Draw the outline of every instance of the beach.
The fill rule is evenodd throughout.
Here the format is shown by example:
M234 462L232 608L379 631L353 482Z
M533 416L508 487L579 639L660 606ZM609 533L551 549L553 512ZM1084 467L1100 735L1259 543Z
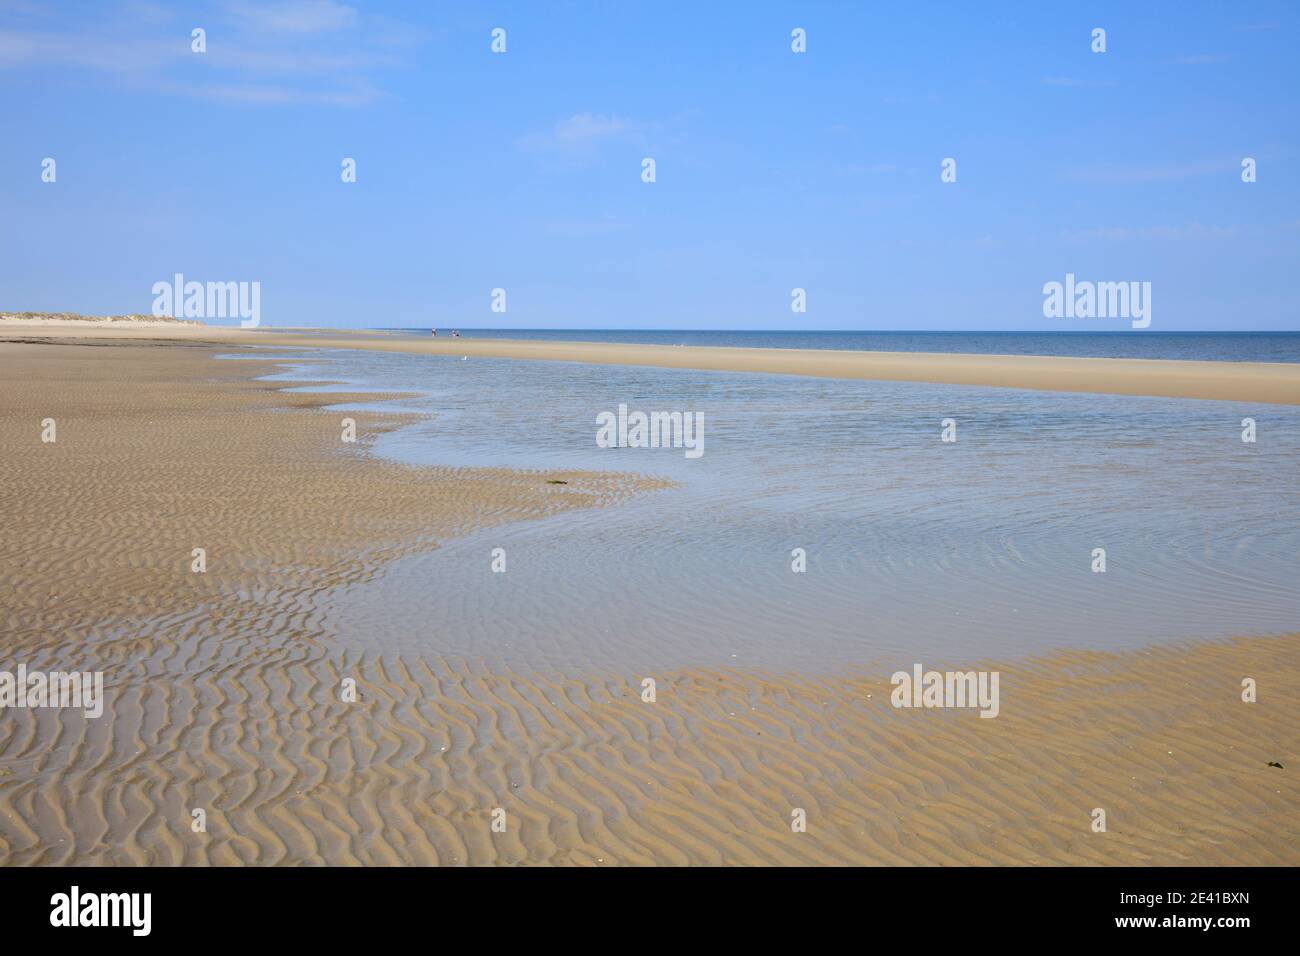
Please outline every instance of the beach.
M421 420L393 394L294 391L305 383L266 380L268 343L309 367L318 348L858 379L1300 404L1298 369L1289 366L976 356L742 354L748 350L412 339L380 334L183 329L87 330L44 326L0 334L0 410L4 667L104 672L105 713L95 720L76 710L8 710L0 720L0 864L777 864L1295 865L1300 802L1292 781L1300 713L1300 633L1206 633L1199 638L1103 649L1076 640L1035 653L925 655L924 662L1000 673L1000 714L891 706L891 667L874 660L801 668L779 653L712 660L687 648L674 658L569 653L561 658L445 633L434 615L403 617L385 578L482 535L631 510L673 495L678 482L652 466L612 469L404 464L375 450ZM466 590L503 587L525 568L494 577L485 546L463 588L413 572L399 579L448 603L472 600ZM508 630L519 604L487 598L498 625ZM341 614L360 604L375 632ZM1245 678L1258 683L1258 700L1242 700ZM57 441L41 441L45 419L57 423ZM386 621L405 641L378 640Z

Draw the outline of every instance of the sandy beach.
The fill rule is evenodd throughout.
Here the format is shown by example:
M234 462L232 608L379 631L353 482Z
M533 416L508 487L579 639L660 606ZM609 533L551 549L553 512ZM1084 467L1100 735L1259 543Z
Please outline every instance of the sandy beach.
M1300 405L1300 367L1296 364L992 355L647 345L420 337L339 330L249 330L227 327L166 325L155 327L121 328L104 324L52 323L25 326L8 322L0 324L0 341L56 337L70 340L90 336L237 345L268 345L358 349L416 354L465 356L809 376L837 379L934 383L1069 392L1189 398Z
M370 454L370 442L409 420L401 412L354 412L358 441L341 441L343 394L295 393L263 380L268 362L214 360L244 344L373 349L724 370L1300 403L1300 370L1291 366L868 353L755 355L759 350L408 339L379 335L188 330L5 329L0 338L0 496L6 521L0 556L5 668L103 670L108 698L99 720L68 710L10 710L0 717L0 864L872 864L1295 865L1300 799L1293 782L1300 711L1300 634L1187 642L1114 653L1078 649L1019 659L953 663L1001 671L1002 714L892 708L888 675L867 667L829 677L740 666L657 673L657 700L642 700L642 672L544 673L497 659L415 651L365 652L339 639L331 610L398 560L485 528L586 509L615 509L668 488L666 480L612 472L410 467ZM1242 702L1244 677L1259 682L1258 702ZM57 441L41 442L43 420L57 422ZM807 832L791 831L793 811L806 811ZM202 547L207 570L192 571L192 549ZM1107 831L1093 831L1095 809L1106 810ZM490 826L498 809L509 823L500 834ZM195 809L204 811L206 832L192 829Z

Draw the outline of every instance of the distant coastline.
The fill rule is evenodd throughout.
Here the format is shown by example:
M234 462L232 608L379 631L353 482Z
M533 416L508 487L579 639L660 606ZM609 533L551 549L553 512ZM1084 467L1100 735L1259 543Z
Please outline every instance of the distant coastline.
M998 353L771 347L751 347L558 340L429 336L328 329L305 330L245 329L227 326L197 326L177 322L129 323L47 321L42 339L106 337L151 339L160 344L170 339L225 345L355 349L386 352L636 366L819 377L824 378L940 384L1300 405L1300 362L1170 360L1145 357L1096 357ZM0 334L32 329L30 324L2 323Z
M1033 355L1084 358L1125 358L1162 360L1300 363L1300 332L1273 330L1248 331L1079 329L1035 330L845 330L803 329L745 330L733 329L578 329L476 328L460 325L461 338L524 341L568 341L631 345L702 346L746 348L963 354ZM381 327L374 330L404 337L431 337L428 327ZM441 335L451 325L439 326Z

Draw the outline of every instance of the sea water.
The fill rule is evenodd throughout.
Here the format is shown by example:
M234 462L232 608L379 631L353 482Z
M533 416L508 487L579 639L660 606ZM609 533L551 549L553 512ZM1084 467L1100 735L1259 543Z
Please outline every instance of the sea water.
M545 470L603 470L667 477L677 485L618 504L491 528L389 564L379 578L330 603L327 617L340 640L363 648L417 650L519 666L644 671L690 666L738 666L827 672L911 660L969 663L1067 648L1130 649L1152 643L1295 631L1300 625L1300 408L1273 405L482 358L322 350L289 378L326 379L419 396L384 406L427 413L418 423L378 437L373 452L412 464ZM702 414L706 453L692 460L674 448L600 447L597 416L620 406ZM1296 338L1281 335L1272 347L1252 336L1203 337L1199 346L1161 346L1199 358L1225 356L1293 362ZM986 351L979 337L947 340L948 350ZM495 548L505 549L506 573L491 571ZM999 336L999 352L1035 347ZM1256 441L1241 441L1246 417L1255 421ZM1089 352L1121 348L1092 341Z

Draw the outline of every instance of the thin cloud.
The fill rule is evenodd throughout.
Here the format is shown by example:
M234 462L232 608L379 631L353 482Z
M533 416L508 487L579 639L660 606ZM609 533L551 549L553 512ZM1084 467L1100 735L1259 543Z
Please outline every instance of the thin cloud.
M0 30L0 68L18 68L27 66L80 68L120 73L135 72L158 67L170 60L178 60L189 54L188 36L183 41L123 40L91 34L69 34Z
M282 0L278 2L244 2L227 2L226 8L252 28L261 31L275 31L295 33L316 33L347 29L356 25L358 18L356 9L348 5L330 0Z
M624 135L634 128L631 123L618 117L600 115L589 113L581 113L568 118L555 125L553 140L560 145L581 145Z
M200 54L191 51L190 25L167 21L167 9L139 0L123 6L100 28L89 22L67 32L0 27L0 70L37 69L79 70L114 76L130 88L236 103L261 104L314 103L351 107L374 101L383 94L376 74L404 62L391 38L394 23L384 18L363 21L353 7L333 0L286 0L276 3L227 2L216 10L222 16L201 17L194 21L207 29L207 51Z
M274 105L293 104L319 104L350 107L364 105L376 99L379 94L375 89L361 84L354 89L316 90L265 84L251 84L211 84L186 87L176 87L172 91L218 102Z
M556 123L549 132L528 134L519 139L518 147L528 152L553 153L573 158L588 157L594 154L602 144L619 140L642 140L644 126L617 116L583 112L571 116Z
M265 50L214 48L210 46L205 63L212 66L254 72L299 74L358 72L374 68L398 65L400 59L390 54L376 54L365 52L314 52L291 50Z

